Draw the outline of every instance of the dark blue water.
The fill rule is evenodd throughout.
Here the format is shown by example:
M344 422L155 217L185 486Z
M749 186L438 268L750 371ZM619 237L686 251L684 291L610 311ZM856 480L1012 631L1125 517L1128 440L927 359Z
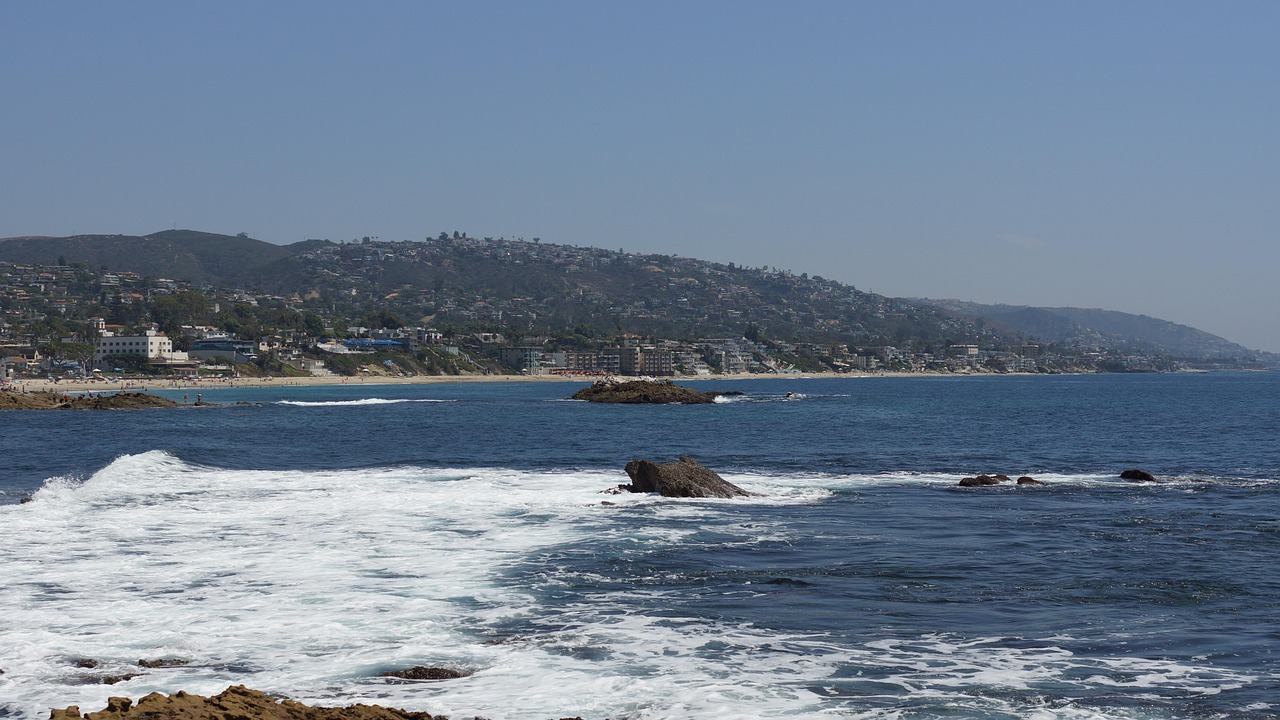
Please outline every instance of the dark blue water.
M204 392L218 407L173 411L12 413L2 416L0 501L13 503L53 476L87 477L121 455L161 449L193 464L238 469L309 470L398 466L618 471L632 457L667 459L685 453L749 486L751 478L785 478L831 491L818 503L718 506L715 523L646 506L619 510L616 522L622 536L662 529L681 538L671 544L611 542L553 548L504 570L511 583L538 593L544 612L476 627L489 640L546 633L582 622L601 593L636 593L636 612L681 623L692 617L804 639L831 645L838 669L809 690L831 700L830 712L881 717L1278 717L1280 707L1280 378L1273 374L806 380L698 383L699 389L744 389L740 401L709 406L609 406L563 401L579 384L533 383L249 389ZM957 488L958 478L983 472L1040 477L1042 487ZM446 400L450 402L300 406L276 401L326 402L362 398ZM1121 482L1115 475L1131 466L1148 470L1166 482L1150 485ZM762 653L729 644L721 653ZM780 642L769 652L801 654Z
M0 447L7 464L0 486L10 496L36 488L49 475L92 472L119 455L164 448L189 461L238 468L329 468L404 464L530 468L618 467L631 457L692 454L713 467L742 471L828 473L1103 473L1139 466L1164 477L1275 479L1280 465L1280 378L1264 373L1248 374L956 378L885 378L697 383L699 388L747 390L746 401L712 406L603 406L560 401L581 384L533 383L207 390L205 400L226 404L219 408L115 413L48 411L4 415ZM279 400L326 401L365 397L446 399L453 403L306 407L272 404ZM777 402L788 390L806 396L799 402ZM162 393L179 400L182 391Z

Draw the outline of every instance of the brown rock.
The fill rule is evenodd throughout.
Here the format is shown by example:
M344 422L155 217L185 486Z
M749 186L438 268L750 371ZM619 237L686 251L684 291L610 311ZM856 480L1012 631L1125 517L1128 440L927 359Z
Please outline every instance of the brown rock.
M277 701L262 692L234 685L218 695L207 698L180 692L170 695L154 693L141 698L135 704L124 698L111 698L104 710L81 715L79 708L75 706L51 711L50 720L246 720L250 717L254 720L434 720L430 714L423 712L413 712L372 705L357 704L342 708L314 707L289 700Z
M1138 469L1128 469L1120 472L1120 478L1134 482L1159 482L1156 478L1148 472Z
M975 477L964 478L957 484L962 487L979 487L999 484L1002 481L996 477L983 474Z
M19 393L11 391L0 391L0 410L8 409L13 410L86 409L108 410L113 409L137 409L159 407L180 407L180 404L162 397L145 393L117 393L90 397L86 393L66 394L44 391L25 393Z
M705 497L730 498L752 495L750 493L724 479L688 456L681 456L678 461L658 464L648 460L633 460L624 468L633 483L619 487L633 493L658 493L666 497L700 498Z
M740 392L701 392L677 385L668 380L644 380L622 381L612 378L606 378L576 392L572 395L571 399L602 403L647 404L712 404L717 396L740 395Z
M1044 483L1028 476L1022 476L1017 479L1017 485L1044 485Z
M153 660L141 659L138 661L138 665L145 668L155 668L180 667L189 664L189 660L170 658L158 658Z

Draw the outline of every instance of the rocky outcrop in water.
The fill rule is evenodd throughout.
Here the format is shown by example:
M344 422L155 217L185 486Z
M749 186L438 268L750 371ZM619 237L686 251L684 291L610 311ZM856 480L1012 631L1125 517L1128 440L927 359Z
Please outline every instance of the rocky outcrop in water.
M289 700L278 701L261 692L234 685L218 695L206 697L179 692L169 695L154 693L140 698L135 705L129 698L111 697L103 710L82 715L76 706L51 711L49 720L246 720L250 718L257 720L436 720L427 712L412 712L373 705L358 704L341 708L314 707Z
M1143 470L1137 469L1128 469L1120 472L1120 478L1133 482L1158 482L1158 480L1151 474Z
M657 493L666 497L693 498L727 498L749 496L749 492L729 482L688 456L681 456L678 461L658 464L648 460L633 460L626 465L625 470L632 481L630 485L620 485L618 490L635 493Z
M146 393L121 393L89 395L84 393L67 394L44 391L25 393L6 391L0 391L0 410L41 410L64 409L81 410L85 409L98 410L161 408L181 407L180 404L166 398Z
M989 475L984 474L974 477L968 477L961 480L956 484L961 487L980 487L996 485L1007 482L1011 482L1011 478L1005 474ZM1020 476L1015 483L1018 485L1044 485L1044 483L1028 476Z
M415 667L383 673L379 676L408 680L436 680L455 679L467 677L470 673L449 668L439 667L413 666Z
M668 380L649 380L643 379L625 381L610 377L597 381L590 386L574 393L570 399L601 403L654 404L712 404L718 396L742 395L737 391L721 392L715 391L703 392L677 385Z
M958 482L958 486L963 487L979 487L999 484L1010 479L1006 476L1002 475L992 476L984 474L974 477L968 477L964 478Z
M426 712L415 712L373 705L357 704L344 707L316 707L289 700L277 700L259 691L240 686L233 686L218 695L206 697L180 692L169 695L155 693L142 697L135 703L127 697L109 697L107 707L100 711L82 714L77 706L51 710L50 720L375 720L448 720L444 715L433 716ZM559 720L582 720L582 718L562 718Z

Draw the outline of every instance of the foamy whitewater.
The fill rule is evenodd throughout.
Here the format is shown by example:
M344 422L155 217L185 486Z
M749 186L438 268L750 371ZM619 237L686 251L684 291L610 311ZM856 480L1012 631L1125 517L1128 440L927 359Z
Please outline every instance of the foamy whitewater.
M87 472L45 476L30 503L0 505L0 717L44 718L51 707L101 708L109 696L182 691L211 695L237 683L313 704L367 702L462 717L516 720L580 715L585 718L1125 718L1276 717L1278 634L1261 621L1277 609L1275 473L1268 454L1216 476L1185 466L1159 487L1123 483L1113 472L1064 467L1035 472L1045 487L956 489L961 473L928 466L843 469L820 438L807 448L792 434L752 463L731 442L698 455L757 496L732 500L683 500L600 492L627 480L619 468L636 448L609 443L656 443L642 428L662 418L672 434L718 436L745 422L796 423L808 413L806 437L837 416L822 411L872 401L808 384L799 401L640 409L543 402L569 392L495 387L443 391L448 397L361 398L301 394L251 407L109 416L110 423L176 423L207 435L315 424L290 444L325 446L344 433L357 459L292 469L195 461L203 451L161 433L140 439L173 448L126 452ZM380 455L443 453L459 423L495 464L366 463ZM443 666L472 673L456 681L404 682L377 675L417 665ZM617 465L539 468L545 455L620 456ZM514 442L531 426L556 428L539 448ZM626 440L592 440L603 428L635 430ZM173 667L141 668L138 660L182 661ZM38 422L69 422L51 412Z

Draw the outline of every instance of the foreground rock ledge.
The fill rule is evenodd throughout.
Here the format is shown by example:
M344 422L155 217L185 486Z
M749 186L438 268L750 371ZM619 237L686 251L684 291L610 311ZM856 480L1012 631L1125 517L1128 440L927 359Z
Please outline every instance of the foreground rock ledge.
M50 720L72 720L82 718L90 720L120 720L126 718L153 720L240 720L246 718L266 720L434 720L433 716L424 712L412 712L372 705L358 704L343 708L313 707L289 700L277 701L262 692L234 685L218 695L206 697L179 692L168 696L155 692L139 699L135 705L129 698L111 697L105 709L83 715L76 706L51 711Z
M168 696L156 692L143 697L134 704L129 698L111 697L105 709L83 715L76 706L51 711L50 720L216 720L446 720L446 716L359 704L336 708L310 706L290 700L277 701L262 692L239 686L233 686L218 695L206 697L179 692ZM583 720L579 718L562 718L559 720Z
M625 470L633 482L629 485L620 485L617 490L636 493L657 493L666 497L697 498L728 498L748 496L753 494L729 482L688 456L681 456L678 461L658 464L648 460L633 460L626 465Z
M66 396L61 393L43 391L39 392L23 393L8 391L0 391L0 410L92 409L97 410L123 409L162 408L180 407L180 404L166 398L146 393L116 393L108 395L83 396L79 393Z
M737 391L720 392L716 391L703 392L677 385L668 380L638 380L624 381L609 377L598 381L574 393L570 399L601 403L657 404L679 403L684 404L712 404L718 396L742 395Z

